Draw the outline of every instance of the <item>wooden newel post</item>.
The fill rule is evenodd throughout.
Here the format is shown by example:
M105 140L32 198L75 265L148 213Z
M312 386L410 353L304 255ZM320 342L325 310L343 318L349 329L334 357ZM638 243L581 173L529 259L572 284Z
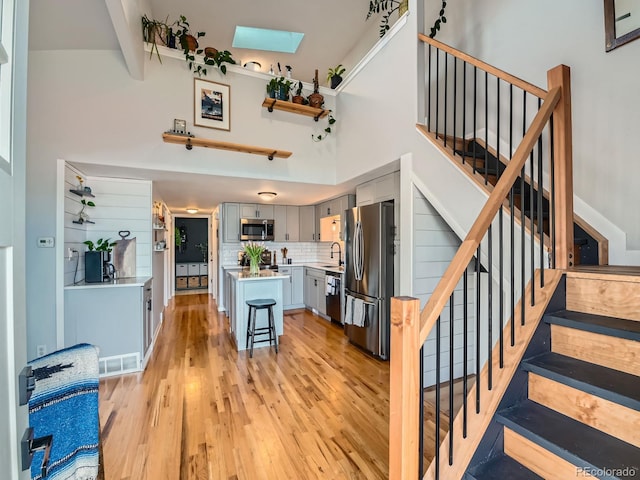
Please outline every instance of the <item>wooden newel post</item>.
M419 368L420 362L419 355L420 303L418 299L410 297L394 297L391 299L390 384L389 480L414 480L418 478L419 440L419 417L420 401Z
M555 268L565 269L574 265L573 208L572 132L571 95L570 68L564 65L560 65L548 71L547 76L549 90L555 87L561 87L561 97L553 113L553 128L554 142L553 147L554 161L554 174L555 236Z

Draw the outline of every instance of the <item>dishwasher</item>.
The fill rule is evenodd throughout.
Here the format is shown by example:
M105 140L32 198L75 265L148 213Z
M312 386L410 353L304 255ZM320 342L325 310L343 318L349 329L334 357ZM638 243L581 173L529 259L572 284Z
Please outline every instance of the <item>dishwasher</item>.
M342 319L341 298L341 274L339 273L326 271L325 275L326 285L326 314L334 321L342 325L343 323Z

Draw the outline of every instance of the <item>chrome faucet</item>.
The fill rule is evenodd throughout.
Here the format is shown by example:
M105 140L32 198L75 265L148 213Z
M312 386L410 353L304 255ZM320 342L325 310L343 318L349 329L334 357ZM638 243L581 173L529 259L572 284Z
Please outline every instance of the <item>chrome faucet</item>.
M342 260L341 247L339 243L338 242L334 242L331 244L330 251L330 258L334 258L334 253L333 249L334 245L337 245L338 247L339 266L340 266L344 265L344 261Z

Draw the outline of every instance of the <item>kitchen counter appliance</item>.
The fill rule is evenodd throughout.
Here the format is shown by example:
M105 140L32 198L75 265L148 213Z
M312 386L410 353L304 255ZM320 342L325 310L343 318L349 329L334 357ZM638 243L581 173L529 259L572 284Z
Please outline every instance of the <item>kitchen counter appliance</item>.
M343 324L341 308L341 280L342 274L335 272L326 271L325 275L326 283L326 313L332 320L340 324Z
M274 220L270 219L250 219L244 218L240 220L240 241L274 241Z
M345 314L344 318L345 332L351 342L377 357L387 360L389 356L390 330L390 300L394 292L394 203L389 201L350 209L346 213L346 244L345 253L346 257L345 280Z

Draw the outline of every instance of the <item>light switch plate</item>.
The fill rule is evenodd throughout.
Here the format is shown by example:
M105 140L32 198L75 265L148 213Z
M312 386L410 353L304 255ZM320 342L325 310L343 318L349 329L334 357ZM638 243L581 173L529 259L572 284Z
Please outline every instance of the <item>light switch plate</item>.
M53 248L55 244L54 237L39 237L37 240L37 246L40 248Z

